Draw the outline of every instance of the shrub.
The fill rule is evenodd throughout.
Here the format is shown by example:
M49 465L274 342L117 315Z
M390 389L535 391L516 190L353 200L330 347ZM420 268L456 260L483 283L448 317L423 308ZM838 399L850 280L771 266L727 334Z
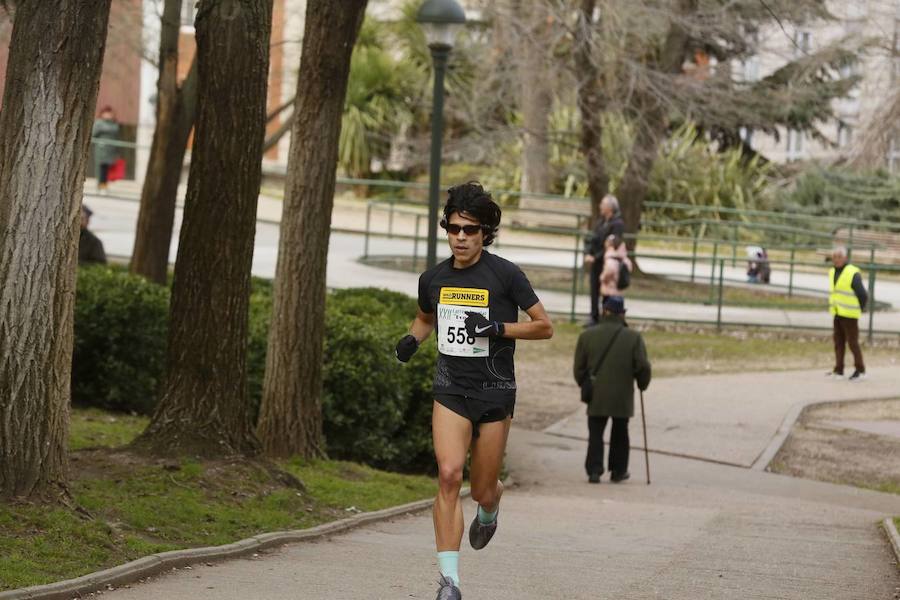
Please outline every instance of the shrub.
M168 289L116 268L103 266L79 267L74 315L74 339L72 381L72 400L75 405L95 406L110 410L150 414L155 404L157 389L164 371L168 304Z
M268 338L269 326L272 308L272 285L270 280L253 277L249 309L248 336L248 349L246 369L247 375L248 400L250 404L252 419L257 420L262 395Z
M430 437L431 381L436 355L435 343L429 340L407 365L400 364L394 356L394 344L406 331L416 309L415 300L399 293L371 288L336 290L327 296L324 360L323 416L327 447L330 456L398 470L420 470L432 462ZM152 414L164 368L168 295L167 289L113 269L100 267L80 270L76 305L76 349L73 374L73 397L78 404L143 414ZM272 282L254 278L249 311L247 373L249 401L256 419L261 398L272 303Z
M405 334L415 311L415 301L404 294L370 288L337 290L330 295L326 321L323 406L325 435L329 456L363 462L374 466L399 470L417 470L432 462L430 437L431 381L437 350L433 341L426 342L413 359L405 366L396 360L394 352L396 341Z

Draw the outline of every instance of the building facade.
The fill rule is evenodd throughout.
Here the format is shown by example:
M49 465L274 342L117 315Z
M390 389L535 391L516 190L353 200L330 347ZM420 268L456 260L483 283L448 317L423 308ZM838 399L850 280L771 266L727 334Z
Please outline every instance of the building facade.
M885 101L896 93L900 79L900 53L898 43L900 32L900 0L855 0L851 2L828 2L828 9L836 19L810 22L801 26L787 26L786 33L776 24L759 31L757 55L733 66L748 81L755 81L767 76L790 61L834 44L843 44L854 47L870 42L857 61L841 67L841 76L858 75L861 79L847 97L834 101L835 119L819 127L827 140L817 140L800 131L781 129L777 137L750 131L741 132L753 149L775 162L810 160L825 163L834 163L851 157L863 131L874 124ZM900 137L894 135L896 141L884 156L882 163L871 167L886 166L894 172L900 172Z

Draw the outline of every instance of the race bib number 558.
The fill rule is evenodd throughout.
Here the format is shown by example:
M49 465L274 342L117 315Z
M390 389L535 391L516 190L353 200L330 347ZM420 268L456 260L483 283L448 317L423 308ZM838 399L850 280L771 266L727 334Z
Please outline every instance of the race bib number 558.
M489 351L489 337L472 337L467 334L464 323L467 316L465 312L476 312L489 319L489 310L488 305L489 295L488 290L471 288L446 288L441 288L440 299L437 305L438 337L438 351L446 355L464 357L478 357L487 355Z

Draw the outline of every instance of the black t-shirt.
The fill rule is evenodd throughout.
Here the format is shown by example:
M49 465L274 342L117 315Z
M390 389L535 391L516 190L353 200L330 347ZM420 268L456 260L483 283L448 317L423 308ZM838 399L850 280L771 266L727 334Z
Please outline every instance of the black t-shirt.
M440 263L419 277L418 307L425 313L435 313L435 328L439 351L433 387L434 393L467 395L475 398L505 402L515 399L516 388L514 366L515 340L501 337L489 338L468 338L463 323L467 311L479 312L490 320L508 323L518 321L518 309L528 310L539 301L529 281L520 268L512 262L483 251L479 261L470 267L462 269L454 268L452 257Z

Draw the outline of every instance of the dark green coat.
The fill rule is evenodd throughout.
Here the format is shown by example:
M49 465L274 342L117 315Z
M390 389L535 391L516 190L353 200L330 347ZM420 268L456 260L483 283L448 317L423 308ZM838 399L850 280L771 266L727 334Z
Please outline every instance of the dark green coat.
M92 129L92 138L96 138L99 140L118 140L120 131L120 125L114 121L103 119L99 119L94 122ZM119 153L119 147L102 141L96 141L94 144L94 151L95 161L98 166L99 171L99 164L111 164L117 160Z
M606 356L593 385L593 395L587 411L589 416L634 417L634 382L642 390L646 389L651 379L651 368L642 336L637 332L626 327L621 319L611 316L603 316L597 326L591 327L582 332L577 343L573 370L575 379L579 385L596 370L598 361L617 330L622 329Z

